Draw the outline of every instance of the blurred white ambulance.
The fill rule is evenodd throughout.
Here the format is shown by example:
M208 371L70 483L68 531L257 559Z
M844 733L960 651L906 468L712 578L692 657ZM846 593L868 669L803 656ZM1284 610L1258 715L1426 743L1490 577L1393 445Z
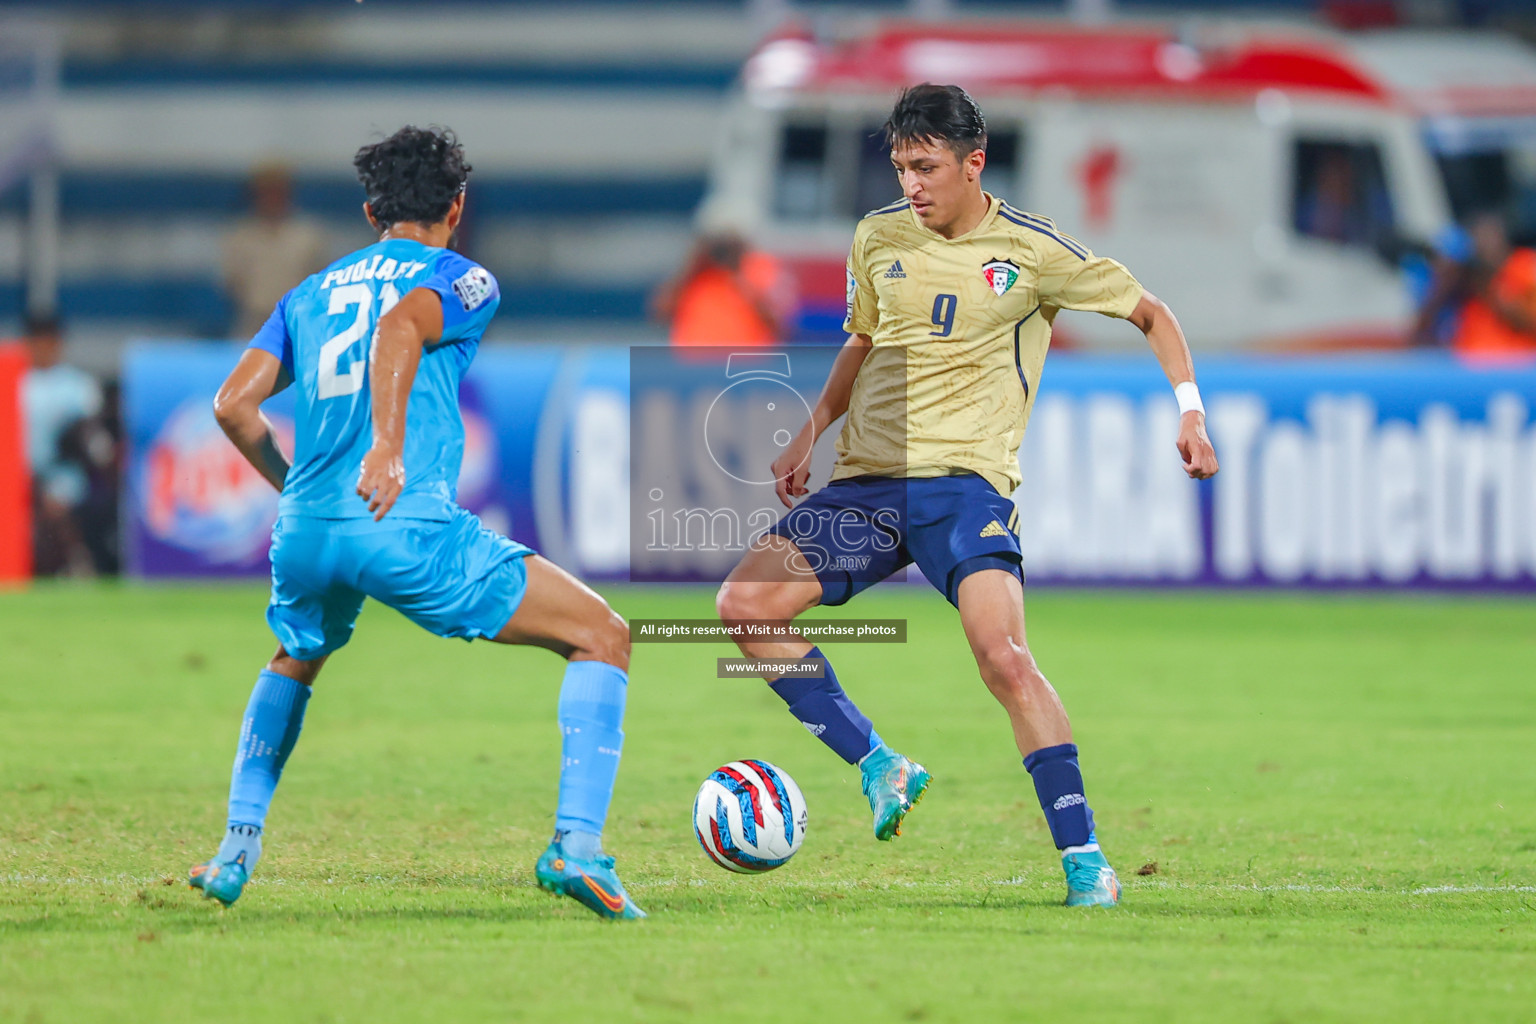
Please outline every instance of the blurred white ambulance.
M801 337L836 338L843 313L843 261L857 218L901 195L878 131L900 87L924 81L960 83L981 103L991 131L984 187L1123 262L1178 312L1194 345L1208 349L1385 347L1402 344L1415 305L1406 266L1419 262L1442 230L1492 196L1513 219L1516 237L1536 238L1536 55L1516 40L1491 34L1435 32L1334 33L1212 26L1180 33L1159 28L988 27L897 24L833 41L792 33L768 39L747 62L715 160L701 223L733 226L785 260L799 284ZM1078 314L1058 320L1058 339L1090 349L1124 348L1140 338L1103 318Z

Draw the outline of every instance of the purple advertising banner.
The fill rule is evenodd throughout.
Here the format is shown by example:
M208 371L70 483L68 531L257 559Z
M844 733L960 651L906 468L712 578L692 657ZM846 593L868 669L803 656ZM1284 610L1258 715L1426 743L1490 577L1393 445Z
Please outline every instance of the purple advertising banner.
M124 552L129 573L147 576L256 575L268 572L267 550L277 507L277 494L228 442L213 415L213 397L240 355L241 347L223 343L170 342L135 345L125 357L122 376L124 421L129 450L123 499ZM292 396L279 395L264 407L287 451L292 451Z

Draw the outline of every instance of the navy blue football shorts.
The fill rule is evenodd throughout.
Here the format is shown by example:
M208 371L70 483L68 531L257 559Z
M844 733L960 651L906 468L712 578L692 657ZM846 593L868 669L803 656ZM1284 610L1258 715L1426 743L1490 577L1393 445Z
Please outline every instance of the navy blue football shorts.
M484 528L474 514L458 507L447 521L386 517L383 521L282 516L274 527L271 550L272 590L267 613L268 624L290 657L311 661L347 644L366 596L381 601L436 635L471 639L498 634L521 602L528 581L524 559L533 550Z
M768 532L790 540L802 551L823 587L821 605L839 605L914 561L930 582L958 607L958 585L966 576L983 569L1003 569L1023 581L1015 505L978 474L965 474L930 478L855 477L830 482L787 513Z

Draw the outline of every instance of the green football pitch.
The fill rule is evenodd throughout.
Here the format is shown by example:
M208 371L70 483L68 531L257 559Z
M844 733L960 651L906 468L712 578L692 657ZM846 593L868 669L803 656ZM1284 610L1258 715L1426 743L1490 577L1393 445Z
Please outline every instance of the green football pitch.
M875 843L856 774L809 737L761 682L714 679L719 645L636 645L624 760L607 838L649 921L613 926L535 887L531 867L551 831L559 747L554 715L561 663L549 653L433 639L379 605L366 609L352 644L326 667L269 820L266 856L240 903L225 911L184 887L185 871L217 842L238 720L255 673L271 650L259 587L44 587L0 596L0 1022L275 1020L294 1022L673 1020L708 1017L770 1021L1132 1021L1529 1020L1536 1016L1536 602L1509 600L1033 592L1029 609L1031 645L1072 712L1103 846L1124 880L1124 904L1111 910L1064 909L1061 871L1002 714L977 679L953 611L927 589L885 588L834 614L908 619L908 643L828 646L843 682L893 745L926 763L936 781L896 842ZM811 810L806 846L788 866L764 877L731 876L704 859L689 826L692 795L710 768L741 756L772 759L800 782ZM708 591L613 589L614 605L632 617L707 616Z

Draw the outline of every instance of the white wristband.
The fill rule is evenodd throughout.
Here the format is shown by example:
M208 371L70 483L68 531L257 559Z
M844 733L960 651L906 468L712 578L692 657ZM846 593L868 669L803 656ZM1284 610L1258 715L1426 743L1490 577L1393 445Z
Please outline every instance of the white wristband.
M1194 381L1184 381L1175 386L1174 391L1179 410L1181 416L1191 411L1205 412L1198 387Z

